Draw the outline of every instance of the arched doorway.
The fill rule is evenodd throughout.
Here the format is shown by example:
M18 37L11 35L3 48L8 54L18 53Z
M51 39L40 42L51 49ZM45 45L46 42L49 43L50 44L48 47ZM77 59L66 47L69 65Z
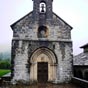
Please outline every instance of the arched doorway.
M79 78L83 78L83 75L81 70L78 70L77 73L77 77Z
M56 77L56 70L57 60L54 53L50 50L46 48L40 48L36 50L32 55L30 61L31 64L30 69L30 80L34 81L43 82L51 81L55 81Z
M88 70L86 70L84 74L84 79L88 81Z

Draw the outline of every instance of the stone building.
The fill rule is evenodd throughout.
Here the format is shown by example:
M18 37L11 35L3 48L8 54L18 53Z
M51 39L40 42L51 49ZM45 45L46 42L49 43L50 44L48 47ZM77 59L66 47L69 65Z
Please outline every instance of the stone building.
M74 76L82 79L88 80L88 43L84 45L79 48L83 48L83 53L77 54L79 55L74 56L73 60L74 70Z
M52 11L52 6L53 0L33 0L33 11L28 14L13 24L12 23L11 27L13 31L12 48L12 80L13 84L15 82L22 81L27 83L36 81L37 82L52 82L59 83L68 82L71 80L72 74L72 48L71 33L72 27L64 21Z

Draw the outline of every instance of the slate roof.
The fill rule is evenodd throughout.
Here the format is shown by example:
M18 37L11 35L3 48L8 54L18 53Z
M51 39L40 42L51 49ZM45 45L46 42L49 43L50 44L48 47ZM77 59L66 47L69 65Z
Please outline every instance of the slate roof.
M74 65L87 66L88 64L88 53L80 53L80 54L73 57L73 65Z
M84 48L88 47L88 43L84 45L79 48Z

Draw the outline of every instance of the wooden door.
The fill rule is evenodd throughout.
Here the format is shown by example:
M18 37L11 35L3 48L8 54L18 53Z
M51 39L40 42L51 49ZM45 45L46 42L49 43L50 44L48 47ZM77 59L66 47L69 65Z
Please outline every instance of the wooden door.
M38 66L38 72L37 70L38 74L37 72L38 82L47 82L48 80L48 62L38 62L37 68Z

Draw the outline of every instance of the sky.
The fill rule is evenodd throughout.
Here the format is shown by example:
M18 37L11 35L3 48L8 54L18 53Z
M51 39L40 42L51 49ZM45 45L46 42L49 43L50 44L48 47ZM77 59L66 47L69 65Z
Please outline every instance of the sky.
M81 46L87 43L88 43L88 21L87 23L88 19L88 0L53 0L53 12L54 12L65 21L74 28L73 29L71 32L72 39L73 43L73 54L76 55L82 52L83 52L83 50L79 48ZM11 23L12 24L27 14L31 11L33 10L33 1L31 0L0 0L0 52L11 50L11 42L13 35L12 29L10 27Z

